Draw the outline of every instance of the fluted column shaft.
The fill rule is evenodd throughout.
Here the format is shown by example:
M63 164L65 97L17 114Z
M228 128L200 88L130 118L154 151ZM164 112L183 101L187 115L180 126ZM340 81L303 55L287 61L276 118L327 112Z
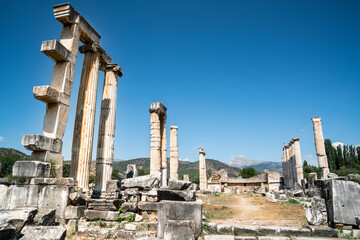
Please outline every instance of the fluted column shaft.
M162 182L162 186L167 186L167 143L166 124L166 117L167 116L163 115L161 123L161 164L161 170Z
M89 175L92 156L93 139L97 92L99 65L99 54L93 49L84 48L82 52L86 52L85 53L80 83L77 106L72 149L72 158L70 172L70 176L78 181L78 186L84 191L89 191Z
M288 180L287 166L286 151L285 147L284 145L283 150L282 166L283 171L284 187L287 188Z
M205 191L207 187L206 181L206 164L205 155L206 155L202 148L199 148L199 183L200 191Z
M151 137L150 156L150 174L153 174L161 171L161 135L160 120L159 116L156 112L152 112L150 116L150 133Z
M170 179L177 180L178 180L178 150L177 137L177 133L178 127L176 126L171 126L170 129Z
M303 178L303 166L302 162L301 153L300 147L299 138L293 138L293 144L295 160L296 178L296 182L301 185L301 181Z
M329 170L327 157L325 147L323 134L321 122L321 118L319 117L314 117L316 118L312 118L313 127L315 144L319 167L321 170L321 178L325 180L330 172Z
M119 71L121 77L121 71L117 64L110 64L104 67L105 75L104 80L104 84L102 96L101 111L100 115L97 150L96 169L95 187L94 191L98 192L102 192L106 191L106 184L108 180L111 180L113 159L114 153L114 142L115 130L116 112L117 86Z
M289 144L289 148L287 149L288 165L289 181L289 188L293 188L294 184L293 177L294 177L293 170L293 163L292 148L291 144Z

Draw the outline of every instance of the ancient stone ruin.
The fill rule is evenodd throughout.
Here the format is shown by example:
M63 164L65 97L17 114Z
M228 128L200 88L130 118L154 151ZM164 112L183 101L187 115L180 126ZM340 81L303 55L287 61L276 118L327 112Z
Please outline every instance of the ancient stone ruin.
M283 153L282 163L283 169L284 188L291 188L289 189L295 188L300 189L301 187L301 181L303 178L303 166L301 156L301 152L300 147L299 138L294 138L289 142L288 146L285 142L284 144Z
M321 176L322 180L327 178L329 173L330 173L328 165L328 162L326 154L324 141L322 127L321 122L321 118L319 117L315 117L311 119L313 124L314 136L315 141L316 153L318 159L319 167L321 170Z

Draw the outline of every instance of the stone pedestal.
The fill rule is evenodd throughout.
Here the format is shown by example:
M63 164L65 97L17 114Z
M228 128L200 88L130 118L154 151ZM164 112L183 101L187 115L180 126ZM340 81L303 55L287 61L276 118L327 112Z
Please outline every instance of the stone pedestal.
M81 46L80 51L85 54L82 71L80 84L78 98L75 122L73 140L71 165L70 172L70 176L77 180L80 188L84 191L89 191L89 183L88 183L90 167L92 156L93 139L96 103L98 80L98 76L100 60L100 55L103 51L98 44L94 44L90 45Z
M207 188L206 164L205 155L206 155L202 148L200 146L199 148L199 183L200 191L205 191Z
M151 137L150 156L150 174L156 174L157 172L161 173L162 177L161 178L161 183L163 187L167 185L166 177L167 172L166 170L167 166L166 161L167 163L167 157L166 152L167 154L166 131L166 107L162 103L158 102L156 103L152 103L149 110L150 114L150 133Z
M324 141L322 127L321 122L321 118L319 117L315 117L311 119L313 124L314 135L316 151L317 156L319 165L319 167L321 170L321 177L322 179L326 179L329 173L330 173L328 165L327 155L326 154Z
M105 73L100 116L98 139L97 152L96 167L96 171L95 186L94 191L102 193L106 191L106 184L108 180L111 180L114 149L115 122L116 118L116 110L117 88L117 84L118 76L122 77L122 72L120 68L117 64L109 64L107 65L103 65L102 69Z
M178 152L177 135L177 131L178 127L176 126L171 126L170 129L170 179L173 180L178 180Z

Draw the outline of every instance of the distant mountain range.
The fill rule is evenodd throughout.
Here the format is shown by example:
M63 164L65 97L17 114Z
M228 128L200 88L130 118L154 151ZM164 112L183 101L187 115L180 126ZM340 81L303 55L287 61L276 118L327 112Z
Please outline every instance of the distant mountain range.
M280 162L273 162L261 160L256 160L248 159L243 156L237 156L239 157L235 157L230 161L227 164L230 166L239 168L252 167L259 171L267 169L268 170L275 170L282 171L282 163Z
M18 156L23 159L28 159L31 157L29 156L24 153L14 149L10 148L0 148L0 157L7 156Z

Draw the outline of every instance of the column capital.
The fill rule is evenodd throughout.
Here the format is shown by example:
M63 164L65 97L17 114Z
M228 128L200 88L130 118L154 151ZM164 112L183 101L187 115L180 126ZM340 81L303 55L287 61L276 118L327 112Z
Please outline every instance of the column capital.
M320 122L321 121L321 117L314 117L310 119L314 122Z
M123 76L123 72L119 65L115 63L112 63L108 64L102 64L101 63L100 70L105 72L108 71L113 71L113 72L118 74L119 77Z
M172 125L171 124L170 129L178 129L178 126Z
M297 137L296 137L292 138L292 140L293 142L298 141L299 141L299 138Z
M197 148L199 149L199 154L201 154L206 155L206 154L202 148L201 147Z
M155 112L159 114L159 113L163 113L166 117L166 113L167 109L164 104L160 102L155 102L157 103L151 103L151 105L149 111L151 113Z
M79 48L80 53L85 53L89 51L97 53L100 57L100 62L103 64L110 64L112 60L111 58L105 51L98 43L89 43L91 44L86 44L80 47Z

